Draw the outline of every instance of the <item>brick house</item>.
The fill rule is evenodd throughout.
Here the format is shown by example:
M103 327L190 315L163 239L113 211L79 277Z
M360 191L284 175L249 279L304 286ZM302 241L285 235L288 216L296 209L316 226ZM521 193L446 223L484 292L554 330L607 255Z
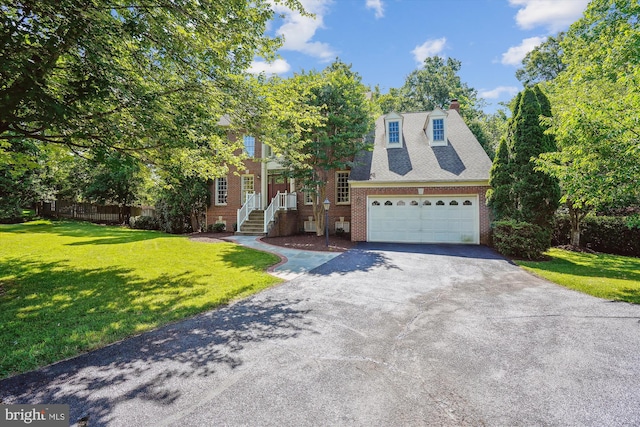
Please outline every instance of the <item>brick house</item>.
M352 170L333 171L327 185L327 197L331 203L329 211L329 227L331 234L341 229L351 233L352 241L489 244L490 215L485 199L492 162L460 116L458 103L454 100L447 111L438 108L430 112L406 113L390 113L377 119L372 151L357 154ZM212 186L212 203L207 212L207 223L224 222L230 231L233 224L240 223L240 232L267 233L272 236L315 230L312 207L308 195L298 191L294 181L283 177L283 171L276 159L270 158L269 146L248 135L243 135L245 150L251 158L245 162L246 171L230 171L227 177L216 179Z

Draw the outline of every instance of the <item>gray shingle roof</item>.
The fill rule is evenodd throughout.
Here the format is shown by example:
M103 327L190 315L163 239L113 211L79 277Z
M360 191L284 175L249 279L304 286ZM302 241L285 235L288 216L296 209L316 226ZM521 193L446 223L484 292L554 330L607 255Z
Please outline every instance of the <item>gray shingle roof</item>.
M445 122L448 144L444 146L430 146L423 128L430 112L408 113L403 114L403 148L386 148L384 115L377 119L373 152L360 153L356 158L350 176L351 181L384 182L428 182L483 181L488 180L492 162L456 110L448 110Z

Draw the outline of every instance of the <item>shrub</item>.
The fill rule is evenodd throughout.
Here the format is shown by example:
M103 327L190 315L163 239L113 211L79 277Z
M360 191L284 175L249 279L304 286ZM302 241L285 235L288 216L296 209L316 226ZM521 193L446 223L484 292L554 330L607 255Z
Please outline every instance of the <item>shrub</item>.
M167 233L180 234L192 231L188 213L178 204L172 204L169 200L161 199L156 203L156 213L160 230Z
M586 247L599 252L640 257L640 229L635 224L633 220L628 217L610 216L596 216L590 215L581 220L581 246ZM571 226L569 216L565 214L559 214L555 216L552 243L555 245L564 245L569 243Z
M614 254L636 256L640 256L640 228L630 228L626 217L594 216L588 216L583 222L581 239L582 245L599 252Z
M22 209L20 206L19 199L15 197L8 196L4 196L0 193L0 223L10 224L23 222L22 215Z
M526 259L537 259L541 258L543 253L551 246L551 232L537 225L525 222L521 222L513 220L506 220L493 223L493 245L496 250L502 254L508 256Z
M158 220L154 217L150 216L146 216L142 215L144 216L139 216L131 217L129 221L130 227L135 229L150 230L159 230L159 225Z
M209 224L207 227L207 231L210 232L218 232L216 233L224 232L226 228L226 225L223 223L216 223L214 224Z
M571 231L571 227L570 216L567 214L556 214L553 221L552 238L552 245L557 246L568 245L570 242Z

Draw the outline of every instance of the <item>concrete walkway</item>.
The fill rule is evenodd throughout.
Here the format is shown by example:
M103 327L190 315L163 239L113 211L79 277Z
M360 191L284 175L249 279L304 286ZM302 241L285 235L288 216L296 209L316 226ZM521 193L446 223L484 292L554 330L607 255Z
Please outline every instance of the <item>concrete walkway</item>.
M286 280L291 280L331 260L341 254L341 252L328 252L312 251L286 248L265 243L258 237L251 236L231 236L224 239L261 251L273 253L283 258L283 261L270 269L269 273Z

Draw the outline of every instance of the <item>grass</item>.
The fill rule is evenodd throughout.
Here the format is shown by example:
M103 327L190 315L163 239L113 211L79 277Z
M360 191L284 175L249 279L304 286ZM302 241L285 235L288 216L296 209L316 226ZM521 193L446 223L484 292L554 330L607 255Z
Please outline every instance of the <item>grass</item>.
M0 378L27 371L196 314L271 286L281 280L265 273L265 269L279 260L276 256L229 243L199 243L184 237L155 232L69 221L53 222L41 220L14 225L0 225Z
M552 260L539 262L523 261L516 261L518 265L548 280L566 287L586 293L590 295L611 300L624 301L640 305L640 258L629 257L605 254L598 254L574 252L554 248L546 253Z

